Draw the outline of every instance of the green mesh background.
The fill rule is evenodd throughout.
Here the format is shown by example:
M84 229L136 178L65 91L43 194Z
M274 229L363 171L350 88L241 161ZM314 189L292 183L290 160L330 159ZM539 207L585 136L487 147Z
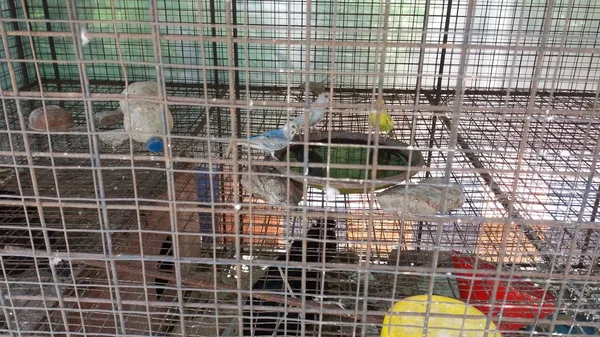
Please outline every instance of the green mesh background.
M327 79L327 75L319 72L335 71L337 87L354 88L371 88L379 86L384 32L385 2L373 1L333 1L313 2L310 11L310 34L307 29L308 17L306 3L301 1L237 1L232 3L231 22L236 28L229 33L239 38L246 37L254 41L234 43L233 64L229 64L227 55L225 1L156 1L156 17L150 15L149 1L131 0L77 0L76 13L79 20L89 21L86 25L91 32L149 34L155 24L162 36L170 36L155 47L152 39L107 38L94 40L84 48L88 77L94 80L140 80L156 78L155 64L162 63L166 82L174 83L228 83L228 73L224 67L237 67L236 78L240 85L275 86L299 85L307 78L303 72L311 71L311 79L321 81ZM537 53L531 49L540 45L546 1L484 0L476 3L465 85L469 88L530 88ZM424 88L436 86L440 63L444 54L443 87L451 89L456 83L467 8L463 2L453 4L448 34L444 37L446 1L433 0L430 5L427 28L423 27L424 1L391 1L386 41L390 44L385 50L384 89L414 89L417 79L421 38L424 28L428 31L423 57L422 82ZM582 49L595 47L600 15L600 6L583 0L576 0L572 11L568 12L568 1L560 0L554 8L548 43L560 45L565 31L569 33L565 54L558 59L558 51L544 54L540 88L552 87L552 79L556 74L559 90L594 90L596 85L584 80L597 75L600 60ZM80 80L71 37L33 37L37 59L41 60L40 76L48 80ZM11 12L3 7L2 16L24 18L24 12L32 19L52 19L51 23L34 23L30 25L33 31L71 31L68 11L64 0L30 0L26 12L16 3L16 11ZM527 19L521 36L517 36L517 22L522 11ZM29 77L22 82L32 81L35 71L29 62ZM29 38L22 38L25 50L31 49ZM55 60L73 63L55 65L48 61ZM510 73L515 61L519 68L517 73ZM220 41L201 41L201 37L216 38ZM439 44L445 42L449 48L442 52ZM192 41L178 40L178 36L184 36ZM501 48L517 45L524 49ZM6 87L6 76L2 75L2 84ZM5 29L18 29L10 23ZM155 55L154 48L160 48L160 53ZM296 43L286 43L290 38ZM21 31L27 28L20 24Z

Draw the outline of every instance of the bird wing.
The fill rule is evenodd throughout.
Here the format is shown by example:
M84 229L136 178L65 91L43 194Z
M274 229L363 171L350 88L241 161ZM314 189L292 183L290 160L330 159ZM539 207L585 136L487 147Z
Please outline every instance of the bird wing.
M382 131L387 132L393 130L394 126L394 122L391 116L384 110L381 115L382 115L381 120L381 127Z
M284 131L280 129L273 130L257 135L251 136L248 141L243 139L239 141L240 144L248 146L255 149L267 152L272 152L283 149L289 144L289 140L287 139Z
M388 130L384 130L386 122L389 117L389 115L383 110L379 112L379 127L381 131L386 131ZM378 114L374 112L369 116L369 122L373 128L375 128L377 124L377 122Z
M384 116L385 116L385 122L382 118L382 124L386 123L385 127L382 126L381 130L385 132L391 137L396 139L396 135L394 129L394 122L392 117L386 112Z
M297 125L302 126L304 125L304 118L305 114L303 112L302 114L294 118L294 120L293 120ZM309 124L310 122L310 114L309 116Z
M265 151L266 152L272 152L280 150L286 148L286 147L289 143L289 141L284 139L264 139L266 140L262 140L259 142L252 142L251 141L250 146L256 149Z
M387 133L391 137L395 138L394 126L394 122L392 117L388 114L386 108L380 111L379 127L380 131ZM372 113L369 117L369 121L370 125L374 128L376 127L377 119L377 113Z
M277 130L272 130L265 132L261 134L251 136L248 138L252 141L257 140L266 140L277 139L281 139L285 140L286 136L283 130L281 129L275 129Z
M310 109L310 113L309 122L311 126L312 126L318 123L324 117L326 108L322 108L318 107L320 108L312 108Z
M324 108L318 107L316 108L311 108L309 111L309 126L313 126L319 122L324 117L326 109ZM299 125L302 126L304 125L304 118L305 114L304 113L294 118L294 122Z
M369 124L373 127L377 126L376 125L377 118L377 114L375 113L371 113L369 116Z

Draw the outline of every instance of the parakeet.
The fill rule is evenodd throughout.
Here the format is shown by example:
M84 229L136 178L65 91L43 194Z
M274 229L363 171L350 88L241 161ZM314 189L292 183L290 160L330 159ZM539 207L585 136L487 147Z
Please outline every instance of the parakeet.
M315 125L325 116L326 106L329 102L329 93L325 92L321 93L313 103L315 106L311 107L309 111L310 115L309 116L309 128ZM304 114L302 114L298 116L293 120L299 125L304 125Z
M273 158L276 158L274 152L286 148L290 141L297 133L299 129L298 123L293 120L285 124L282 128L265 132L261 134L252 136L247 140L235 140L231 142L226 154L230 154L236 142L237 142L248 147L270 153Z
M383 108L377 113L372 113L369 117L369 122L372 127L375 128L377 124L379 117L379 127L380 131L386 133L390 137L395 138L394 126L394 122L391 116L388 114L387 109ZM386 104L382 99L379 103L382 104Z
M313 294L321 294L321 282L322 272L308 267L305 276L305 286L306 292L302 294L302 268L269 266L264 276L257 280L252 289L256 292L269 292L280 293L285 292L287 296L293 296L297 297L306 296L307 300L311 299ZM268 306L273 307L273 311L257 311L244 313L244 336L275 336L279 335L300 336L300 314L291 312L286 315L282 304L258 299L252 299L252 305L264 307ZM335 229L335 221L330 219L325 226L321 220L307 231L306 251L303 252L303 240L293 240L289 252L279 255L276 261L288 261L301 262L304 253L308 263L330 262L335 255L337 249ZM306 313L303 318L308 321L315 321L315 313ZM325 293L328 286L326 281L323 293ZM326 244L323 244L323 239L326 239Z

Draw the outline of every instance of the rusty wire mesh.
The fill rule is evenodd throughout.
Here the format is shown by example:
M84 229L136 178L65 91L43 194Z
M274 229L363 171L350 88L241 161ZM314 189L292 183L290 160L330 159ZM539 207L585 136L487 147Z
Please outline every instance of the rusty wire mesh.
M246 0L238 1L0 0L0 78L2 110L0 125L0 334L40 336L216 336L273 335L250 324L260 315L274 311L287 315L279 323L283 335L379 336L385 312L401 298L424 294L448 296L488 309L485 313L505 335L553 334L576 328L587 334L598 333L600 300L599 233L596 222L600 193L598 170L600 123L598 116L600 4L587 0L514 0L336 1ZM304 83L321 83L332 95L325 118L317 125L328 151L335 148L338 132L370 135L350 164L330 162L310 167L323 175L317 184L303 176L304 163L266 160L263 152L238 147L230 157L225 154L229 141L278 128L307 109L315 96ZM167 149L154 155L133 138L112 147L99 138L105 131L127 135L119 125L94 125L94 114L115 110L128 83L157 80L160 95L149 99L169 106L175 125L163 138ZM441 178L444 185L457 184L465 197L461 205L449 211L401 213L382 209L377 197L386 169L409 173L411 185L428 178ZM422 158L422 165L385 165L372 154L385 154L385 137L367 123L380 97L395 123L396 148ZM32 131L27 118L34 109L56 104L72 112L75 127L69 131ZM299 190L299 201L267 202L245 187L243 181L277 177L286 191ZM485 279L491 281L486 303L467 301L463 293ZM506 285L534 297L520 302L501 292ZM353 192L336 194L318 185L354 186ZM515 310L545 312L539 317L512 317ZM472 278L461 262L471 261L479 277ZM265 292L266 280L287 281ZM306 143L305 132L292 143L302 149ZM84 45L79 34L86 28L92 41ZM523 284L523 279L537 285L535 292ZM333 225L314 237L329 219Z

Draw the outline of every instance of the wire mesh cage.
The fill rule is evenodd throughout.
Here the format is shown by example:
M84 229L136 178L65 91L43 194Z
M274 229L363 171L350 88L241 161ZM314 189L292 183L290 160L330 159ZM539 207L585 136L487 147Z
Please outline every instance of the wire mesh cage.
M0 99L2 103L0 133L0 334L12 336L426 336L598 334L600 326L600 234L596 221L600 197L599 157L600 5L593 0L262 1L64 0L0 0Z

